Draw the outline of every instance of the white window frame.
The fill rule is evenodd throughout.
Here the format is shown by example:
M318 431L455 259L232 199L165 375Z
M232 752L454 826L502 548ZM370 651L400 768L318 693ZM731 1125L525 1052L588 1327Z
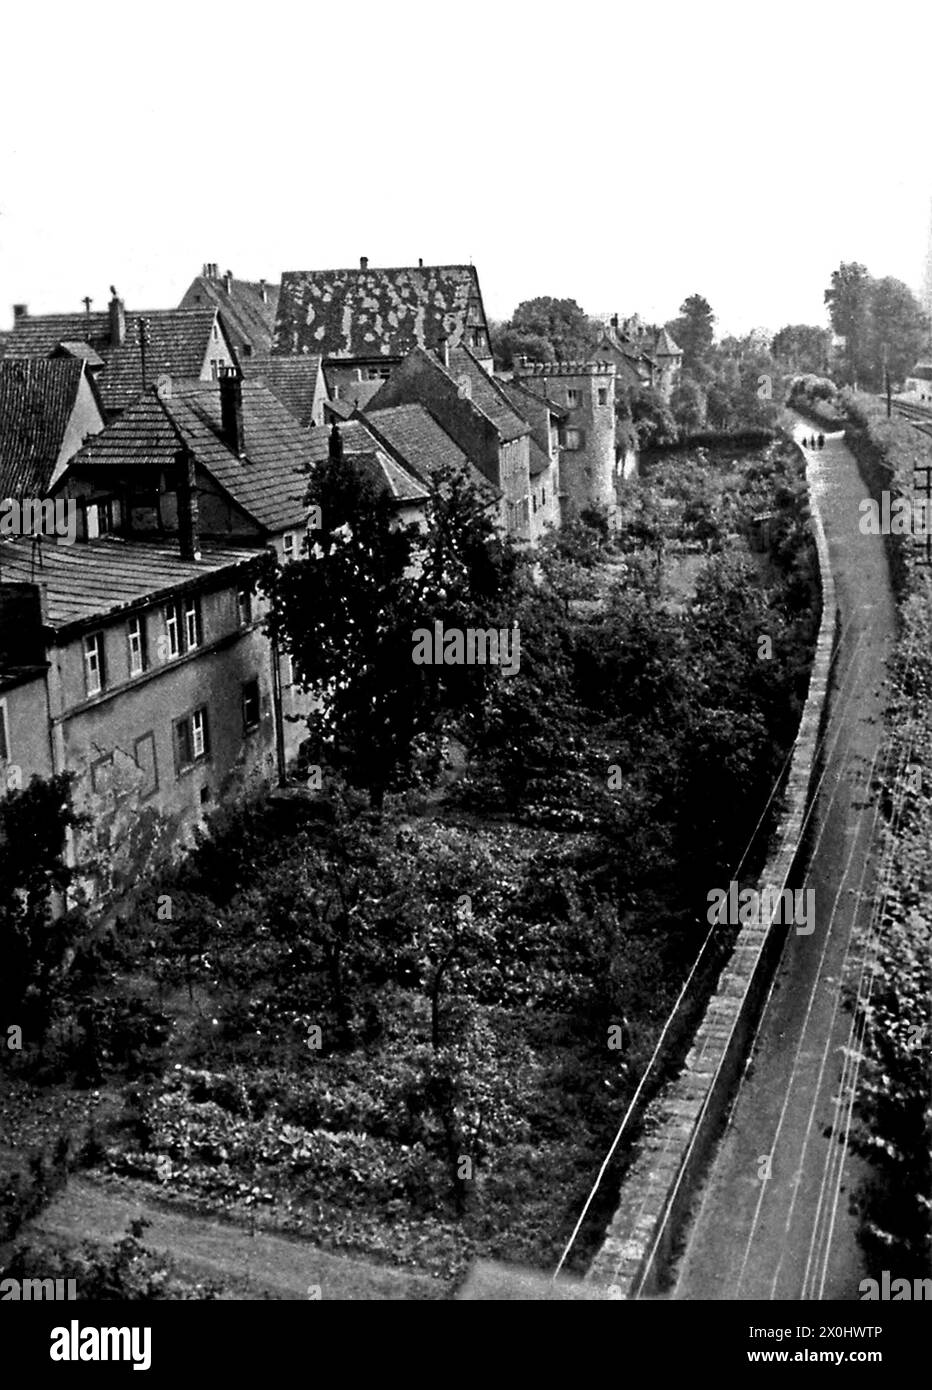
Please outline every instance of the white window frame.
M129 673L131 677L143 674L146 668L145 651L145 620L141 614L128 619L127 631L129 655Z
M283 556L286 561L291 561L295 559L295 536L294 532L287 532L283 534Z
M181 655L181 630L178 605L171 603L166 606L164 615L165 619L166 633L168 640L168 656L172 659Z
M94 633L86 635L83 640L83 646L86 694L90 697L103 692L104 686L103 633L99 631Z
M185 650L189 651L197 648L200 644L200 623L197 598L193 596L184 600L182 609Z
M195 762L205 757L206 753L206 707L201 707L191 713L190 717L191 745L192 758Z

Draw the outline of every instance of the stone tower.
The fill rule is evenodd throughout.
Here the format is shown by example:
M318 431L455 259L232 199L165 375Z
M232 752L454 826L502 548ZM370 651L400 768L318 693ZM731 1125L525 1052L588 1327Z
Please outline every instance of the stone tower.
M615 395L616 367L613 362L589 362L525 363L515 365L514 375L525 387L558 406L565 416L560 432L560 503L561 521L569 520L588 506L607 510L612 525L617 519L615 421Z

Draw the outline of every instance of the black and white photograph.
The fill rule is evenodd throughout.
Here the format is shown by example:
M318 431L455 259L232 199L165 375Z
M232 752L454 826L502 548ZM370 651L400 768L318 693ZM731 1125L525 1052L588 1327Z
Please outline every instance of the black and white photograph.
M237 1340L263 1347L262 1375L296 1374L310 1337L344 1341L334 1303L606 1302L597 1331L667 1372L787 1363L898 1367L925 1311L891 1306L932 1301L932 194L932 8L913 0L892 11L831 1L430 5L71 4L4 8L0 154L0 1333L29 1375L244 1373ZM345 1347L365 1342L379 1310L360 1309Z

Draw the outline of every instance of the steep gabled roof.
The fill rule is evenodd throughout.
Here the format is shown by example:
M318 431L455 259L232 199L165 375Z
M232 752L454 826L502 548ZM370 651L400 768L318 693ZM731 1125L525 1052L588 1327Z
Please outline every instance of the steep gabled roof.
M246 357L241 361L247 379L263 381L303 428L313 424L314 407L319 393L324 389L321 371L321 357L312 355L288 357L267 355Z
M406 502L426 500L430 493L414 470L405 466L405 462L396 457L391 449L384 447L384 442L365 420L357 417L339 426L344 458L350 459L381 488L385 488L395 500ZM310 460L312 464L325 462L329 455L329 442L330 430L317 429L310 432Z
M7 356L0 360L0 498L47 495L56 465L60 458L85 374L85 362L75 358L52 360Z
M531 457L532 473L539 473L550 465L550 419L552 415L562 420L567 418L568 411L542 395L539 395L519 381L502 381L497 384L506 395L516 411L526 419L530 427L532 440Z
M201 309L126 311L126 336L121 344L111 342L109 313L105 312L24 316L17 321L12 330L8 353L41 358L49 357L62 343L86 356L80 345L86 345L103 359L105 366L97 380L101 396L108 411L122 410L143 391L142 360L139 337L139 319L146 320L146 385L152 384L163 373L182 379L197 379L200 375L217 323L219 333L225 331L214 306Z
M277 283L266 283L263 297L263 282L253 282L231 278L229 291L225 277L217 277L202 275L196 277L184 295L179 308L215 307L220 311L236 350L251 349L251 353L242 352L242 356L266 354L270 351L280 289Z
M245 457L241 460L228 448L221 435L220 385L216 382L173 383L170 398L159 397L153 390L135 401L119 419L83 447L71 464L76 469L92 466L171 466L182 441L190 450L199 466L207 471L236 504L261 527L272 534L303 521L306 486L304 466L310 457L310 442L315 432L304 430L264 384L247 380L242 383L242 411Z
M469 340L474 328L482 340L475 345L485 354L488 350L488 332L476 270L471 264L424 267L339 269L326 271L293 271L283 274L274 335L274 351L288 353L311 352L334 358L367 359L385 357L400 359L416 346L436 350L443 337L452 347Z
M473 485L486 497L493 500L500 496L499 492L470 460L422 404L410 404L387 407L379 410L363 413L362 418L380 441L393 450L420 479L427 483L442 466L465 470Z
M658 333L652 351L655 356L682 356L683 352L673 340L666 327L662 327Z
M500 384L486 372L468 349L460 347L449 351L449 374L460 386L468 390L471 399L495 425L503 441L509 442L531 432L527 419L517 412Z

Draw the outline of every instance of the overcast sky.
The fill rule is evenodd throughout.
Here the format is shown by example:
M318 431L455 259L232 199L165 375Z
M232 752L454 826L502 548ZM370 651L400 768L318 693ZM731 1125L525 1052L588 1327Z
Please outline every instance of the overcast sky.
M14 301L39 311L78 309L87 293L103 309L113 283L132 309L174 305L206 260L245 278L277 278L283 270L352 266L365 254L373 265L475 262L489 316L506 317L520 300L540 294L575 297L587 310L669 319L692 291L709 298L723 333L824 320L822 293L834 266L853 258L920 289L929 229L932 2L908 0L896 7L825 0L746 3L494 1L379 4L187 3L76 3L5 7L0 103L0 327L8 326Z

